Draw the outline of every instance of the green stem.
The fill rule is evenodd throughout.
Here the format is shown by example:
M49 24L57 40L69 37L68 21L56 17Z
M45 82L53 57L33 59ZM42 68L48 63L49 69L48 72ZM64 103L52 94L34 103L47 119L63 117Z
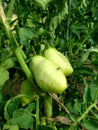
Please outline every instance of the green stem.
M36 56L36 52L34 46L32 46L33 55Z
M33 81L33 76L30 70L25 62L25 61L21 53L22 52L22 48L20 46L16 48L15 53L16 56L20 65L27 77L32 83Z
M37 128L37 124L38 126L40 122L39 121L39 95L37 95L36 100L36 126Z
M21 54L24 60L27 60L27 57L23 50L21 48Z
M46 125L46 117L42 116L44 117L41 117L41 121L40 124L42 125Z
M2 22L4 26L6 33L11 43L12 47L12 48L16 48L18 45L18 44L14 36L11 31L9 24L7 21L4 11L1 1L0 2L0 16L2 20Z
M72 128L78 124L82 119L86 117L86 116L93 107L96 107L96 102L94 102L94 103L90 105L82 115L77 119L75 123L74 122L68 130L72 130Z
M98 108L96 104L95 108L98 112Z
M24 58L25 60L27 58L23 51L22 50L22 49L19 45L16 39L10 29L10 27L6 19L6 18L2 5L1 0L0 2L0 16L2 20L2 22L5 28L6 33L11 43L13 51L15 51L15 54L21 67L29 80L34 83L33 80L33 76L30 70L25 62Z
M45 109L45 114L47 118L48 116L48 118L52 116L52 97L50 95L46 94L45 93L44 99L44 103L45 107L44 105Z
M11 0L9 6L7 14L7 18L10 19L12 14L13 9L15 1L16 0Z

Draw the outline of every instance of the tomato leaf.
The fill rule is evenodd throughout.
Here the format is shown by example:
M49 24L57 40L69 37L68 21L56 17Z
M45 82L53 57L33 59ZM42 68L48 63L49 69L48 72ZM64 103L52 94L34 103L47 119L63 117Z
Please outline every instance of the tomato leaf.
M25 47L28 43L29 45L29 43L32 38L32 36L33 38L35 34L34 30L33 30L29 27L23 27L19 29L19 36L21 45L25 45Z
M83 126L88 130L98 130L98 121L95 121L90 119L88 120L83 123Z
M21 128L28 129L30 128L33 122L32 114L28 111L24 109L17 109L19 110L15 110L13 114L13 116L8 122L8 123L13 125L17 125Z
M13 130L19 130L19 129L18 125L10 125L4 124L3 129L4 130L8 130L6 129Z
M3 86L5 82L9 79L9 72L5 69L2 67L0 67L0 86Z
M85 79L84 80L85 87L84 92L83 99L84 103L90 102L91 101L90 88L87 83Z
M90 90L91 100L94 101L95 100L98 89L98 81L93 81L90 86Z
M27 105L29 106L26 107L26 110L30 111L28 112L33 112L35 109L35 103L31 103Z

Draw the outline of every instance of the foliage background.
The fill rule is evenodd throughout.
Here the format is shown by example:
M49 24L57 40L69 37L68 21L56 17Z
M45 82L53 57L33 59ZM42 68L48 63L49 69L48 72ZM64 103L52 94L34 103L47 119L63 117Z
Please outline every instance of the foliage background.
M69 57L69 60L73 67L74 71L72 75L67 78L69 86L67 90L61 95L57 95L56 100L53 100L53 107L52 112L53 114L50 120L51 123L47 122L44 126L41 122L35 125L35 121L36 122L34 113L36 113L36 104L37 104L35 99L30 103L24 107L21 104L19 99L21 95L19 94L20 86L22 80L26 79L26 76L23 71L14 53L13 45L14 45L9 37L8 37L1 19L0 20L0 83L0 125L1 129L17 129L15 130L22 129L36 129L55 130L53 129L62 130L98 130L98 43L97 45L98 39L97 40L98 32L98 1L96 0L90 1L92 0L45 0L2 0L2 3L6 17L7 21L10 25L11 31L19 44L19 46L23 46L23 50L27 57L26 62L28 64L30 57L35 53L41 55L46 47L50 45L51 46L57 49L65 55ZM41 94L40 97L39 104L40 108L40 121L44 114L43 101L43 97ZM66 112L66 111L62 108L67 108L70 114ZM59 103L56 101L61 101ZM60 105L60 103L65 106Z

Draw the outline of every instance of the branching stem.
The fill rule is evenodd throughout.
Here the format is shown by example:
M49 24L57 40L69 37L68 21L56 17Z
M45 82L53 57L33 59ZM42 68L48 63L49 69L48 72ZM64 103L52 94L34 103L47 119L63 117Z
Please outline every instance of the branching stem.
M82 119L83 121L83 118L85 118L87 114L91 111L91 109L95 107L96 109L96 102L95 102L89 106L86 110L76 121L77 122L74 122L71 126L71 128L70 126L68 130L72 130L72 128L78 124Z
M7 22L5 13L4 12L1 1L0 2L0 16L2 20L2 22L5 28L6 34L7 35L12 46L13 52L15 52L15 54L22 69L26 75L29 80L34 83L33 80L33 76L30 70L25 61L26 57L27 58L24 52L23 51L21 45L20 47L13 33L11 32L9 23Z

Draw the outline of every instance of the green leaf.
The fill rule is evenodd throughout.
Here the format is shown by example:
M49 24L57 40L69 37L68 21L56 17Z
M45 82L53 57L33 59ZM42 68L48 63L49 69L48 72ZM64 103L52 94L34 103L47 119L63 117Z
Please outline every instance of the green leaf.
M96 118L98 121L98 114L96 114L96 111L95 113L92 109L91 112Z
M98 89L98 82L94 81L93 81L90 86L90 90L91 100L94 101L95 101L95 99Z
M18 110L18 100L12 100L12 103L11 101L7 108L7 112L8 112L10 118L12 118L13 113L17 108Z
M73 108L74 109L74 113L79 114L77 113L81 114L82 112L82 107L81 102L77 99L73 100L75 101Z
M19 129L18 125L12 125L4 124L3 129L4 130L8 130L6 129L11 130L19 130Z
M53 17L52 18L50 22L50 27L49 27L52 32L54 33L57 27L62 21L64 18L65 20L66 15L67 17L68 12L68 8L66 0L64 0L56 2L58 8L56 9L58 9L58 13Z
M8 121L8 123L14 125L18 125L19 127L20 128L29 129L33 123L33 119L32 114L28 111L24 109L17 109L19 110L15 110L13 114L13 118Z
M98 53L98 49L96 48L91 47L90 49L86 49L84 55L83 53L79 63L80 65L84 63L88 58L91 52Z
M42 7L42 9L46 9L47 6L49 2L53 1L51 0L34 0L39 7Z
M33 29L29 27L23 27L19 29L19 36L21 45L25 45L25 46L29 45L30 40L34 37L36 33L35 33Z
M5 69L2 67L0 67L0 86L3 86L5 82L9 79L9 72Z
M90 119L88 120L83 123L82 123L84 127L88 130L98 130L98 120L96 121Z
M29 106L26 107L26 110L30 111L28 112L33 112L34 111L36 107L35 108L35 103L31 103L27 105Z
M71 126L71 128L70 126L68 130L79 130L79 127L77 126Z
M83 53L79 63L81 65L82 64L87 60L90 53L89 51L86 51L84 54Z
M34 29L29 27L23 27L19 29L19 32L20 44L25 47L25 50L26 54L31 53L29 52L31 48L30 45L30 41L37 36L36 35L36 34Z
M9 69L12 68L14 65L14 60L16 59L8 58L3 62L2 61L2 65L1 63L2 67L4 67L5 69Z
M82 112L82 105L79 99L77 98L73 100L75 102L71 103L72 102L67 103L67 105L66 105L68 109L71 113L77 114L81 114Z
M91 101L90 88L87 83L85 79L84 80L84 84L85 86L83 98L84 103L87 103Z

